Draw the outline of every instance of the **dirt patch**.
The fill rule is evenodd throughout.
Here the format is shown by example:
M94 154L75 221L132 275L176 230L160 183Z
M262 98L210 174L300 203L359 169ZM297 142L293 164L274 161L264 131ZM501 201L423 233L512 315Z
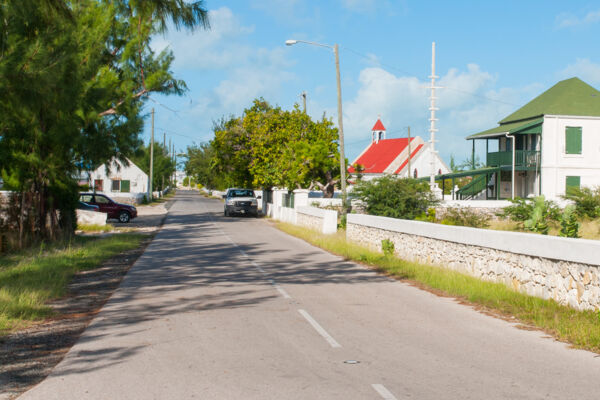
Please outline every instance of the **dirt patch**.
M13 399L43 380L61 360L78 339L80 335L120 284L124 276L152 240L153 235L149 235L143 241L140 247L125 252L106 261L98 268L81 272L75 275L69 286L69 295L50 304L57 313L55 317L39 323L31 327L0 338L0 399Z

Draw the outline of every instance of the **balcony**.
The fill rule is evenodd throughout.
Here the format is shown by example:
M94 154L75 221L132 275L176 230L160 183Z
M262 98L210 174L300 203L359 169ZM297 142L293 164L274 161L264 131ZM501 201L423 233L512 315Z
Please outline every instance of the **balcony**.
M516 150L515 153L515 166L520 167L535 167L540 165L540 151ZM512 151L506 151L504 152L493 152L487 153L487 166L491 167L504 166L512 166Z

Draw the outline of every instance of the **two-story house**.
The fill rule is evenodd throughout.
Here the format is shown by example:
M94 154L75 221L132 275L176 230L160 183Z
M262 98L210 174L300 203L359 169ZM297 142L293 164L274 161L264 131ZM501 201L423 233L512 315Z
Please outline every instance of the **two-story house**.
M472 140L474 150L476 141L486 141L486 167L480 175L475 174L473 183L482 182L479 198L503 198L536 196L542 194L551 199L555 199L565 194L568 187L592 186L600 186L600 92L576 77L558 83L522 107L499 122L499 126L468 136L466 140Z

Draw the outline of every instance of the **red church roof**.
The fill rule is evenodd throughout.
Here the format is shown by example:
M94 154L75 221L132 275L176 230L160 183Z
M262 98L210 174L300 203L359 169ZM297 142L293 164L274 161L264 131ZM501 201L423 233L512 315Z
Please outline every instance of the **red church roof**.
M378 119L374 126L373 125L372 131L384 131L386 130L380 119Z
M379 142L372 142L368 148L364 152L355 162L355 164L361 164L364 168L363 173L383 173L398 156L408 145L408 138L398 138L396 139L389 139L379 140ZM415 156L422 146L421 144L412 152L411 159ZM351 173L356 172L353 166L347 170ZM383 129L383 124L378 120L374 128L379 124ZM415 139L411 138L411 142Z

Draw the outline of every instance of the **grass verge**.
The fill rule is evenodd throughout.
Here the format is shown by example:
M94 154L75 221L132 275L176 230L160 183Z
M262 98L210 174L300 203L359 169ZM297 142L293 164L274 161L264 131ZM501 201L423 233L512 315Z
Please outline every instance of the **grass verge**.
M578 311L550 300L546 300L520 293L502 284L483 281L476 278L447 269L406 261L396 257L387 257L382 254L351 242L346 241L345 231L339 231L334 235L326 235L304 228L278 222L277 227L283 231L300 238L314 245L350 260L360 262L399 279L411 281L421 287L432 290L440 294L458 298L483 310L505 317L514 317L521 323L541 329L561 341L567 342L578 348L600 353L600 311Z
M114 230L116 228L111 224L100 225L96 224L89 224L85 225L77 225L77 230L84 232L110 232Z
M51 316L53 313L50 307L46 305L48 301L66 295L68 285L72 277L76 272L95 268L108 259L125 251L138 247L146 235L132 234L121 234L104 238L78 237L68 243L56 244L49 246L42 245L24 252L17 253L0 257L0 336L7 334L16 329L25 327L35 321Z

